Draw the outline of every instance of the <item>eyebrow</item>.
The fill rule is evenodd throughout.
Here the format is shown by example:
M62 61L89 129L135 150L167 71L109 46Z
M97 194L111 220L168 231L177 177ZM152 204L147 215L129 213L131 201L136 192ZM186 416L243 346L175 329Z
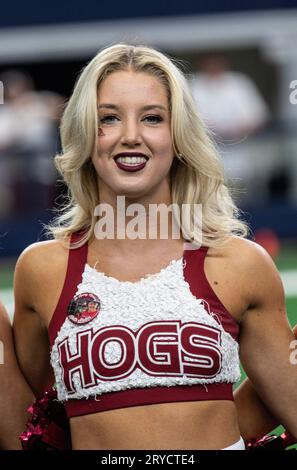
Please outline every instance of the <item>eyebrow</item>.
M163 111L167 111L167 110L164 106L157 104L153 104L151 105L147 105L142 107L141 110L145 111L148 110L157 108L163 110ZM115 106L117 105L107 103L103 103L103 104L98 105L98 109L106 108L109 109L120 109L120 107Z

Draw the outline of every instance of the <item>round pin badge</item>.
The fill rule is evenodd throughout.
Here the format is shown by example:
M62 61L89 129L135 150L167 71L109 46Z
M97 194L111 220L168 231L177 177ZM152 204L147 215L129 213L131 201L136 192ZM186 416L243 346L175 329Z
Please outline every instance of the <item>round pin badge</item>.
M84 324L88 323L94 319L99 314L100 308L100 299L96 295L89 293L84 293L77 295L73 298L68 307L68 317L71 322L75 324Z

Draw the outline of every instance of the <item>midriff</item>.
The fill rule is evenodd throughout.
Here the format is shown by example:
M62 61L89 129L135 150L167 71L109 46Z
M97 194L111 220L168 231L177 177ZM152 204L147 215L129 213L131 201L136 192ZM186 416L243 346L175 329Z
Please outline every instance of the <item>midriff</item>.
M238 425L236 408L234 402L230 400L217 400L213 401L179 402L157 404L131 407L74 417L70 419L72 442L72 450L112 450L131 449L135 450L142 449L189 449L206 450L221 449L230 445L239 440L240 436Z

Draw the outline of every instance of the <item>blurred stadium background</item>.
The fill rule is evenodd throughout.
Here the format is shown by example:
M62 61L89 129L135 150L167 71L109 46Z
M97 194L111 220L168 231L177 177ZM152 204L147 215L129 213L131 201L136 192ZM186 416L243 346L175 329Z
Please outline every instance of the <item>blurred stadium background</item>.
M292 325L297 323L297 26L297 1L275 0L268 1L250 0L239 7L235 1L222 2L210 0L206 2L172 0L168 2L152 1L147 4L134 1L122 2L73 1L70 5L54 0L42 6L35 0L17 4L7 2L1 6L0 27L0 282L0 297L12 316L13 312L12 281L14 265L19 254L29 244L42 239L42 225L52 217L52 207L59 204L59 197L66 190L58 180L53 164L53 156L59 149L59 118L81 69L100 48L122 41L150 45L181 61L200 111L211 130L222 156L228 178L238 203L251 227L254 238L267 249L276 262L285 286L289 319Z

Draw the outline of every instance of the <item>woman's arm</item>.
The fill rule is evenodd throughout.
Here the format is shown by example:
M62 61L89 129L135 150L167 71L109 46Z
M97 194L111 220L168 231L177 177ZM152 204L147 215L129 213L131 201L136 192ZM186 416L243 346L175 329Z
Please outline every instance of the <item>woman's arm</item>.
M261 437L272 431L274 429L280 424L276 418L272 416L271 412L267 408L257 393L250 380L247 377L235 391L234 398L237 409L239 425L241 434L245 440ZM297 339L297 325L292 329L296 339Z
M277 427L280 423L274 418L261 399L249 379L245 379L242 383L236 390L234 394L234 398L237 410L240 433L244 440L262 437Z
M16 359L13 341L11 324L7 313L2 305L0 305L0 402L0 449L7 450L20 450L21 446L19 436L25 429L25 424L29 416L26 411L29 405L33 402L34 396L20 370Z
M52 370L50 364L50 349L47 328L37 308L42 302L43 293L48 287L45 281L44 273L46 269L41 255L41 251L38 244L34 244L27 248L22 254L18 260L15 268L14 281L15 311L13 323L13 328L16 353L20 367L28 383L36 396L42 393L49 384L53 383L52 374Z
M250 399L254 411L260 406L262 411L254 413L262 427L260 415L263 413L264 420L268 420L267 429L262 428L265 433L269 427L273 428L276 423L281 423L297 439L297 368L290 360L291 349L290 344L295 338L287 319L285 308L285 300L283 286L278 272L273 262L268 254L256 244L248 244L245 248L244 264L245 272L245 286L242 293L247 299L249 307L243 316L241 324L240 345L240 355L243 366L250 380L250 385L243 386L243 391L240 399L243 406L246 398ZM250 417L246 418L246 424L242 424L245 416L239 414L242 428L246 427L244 431L245 436L250 433ZM267 411L254 396L253 387L267 407ZM271 418L270 413L275 419Z

